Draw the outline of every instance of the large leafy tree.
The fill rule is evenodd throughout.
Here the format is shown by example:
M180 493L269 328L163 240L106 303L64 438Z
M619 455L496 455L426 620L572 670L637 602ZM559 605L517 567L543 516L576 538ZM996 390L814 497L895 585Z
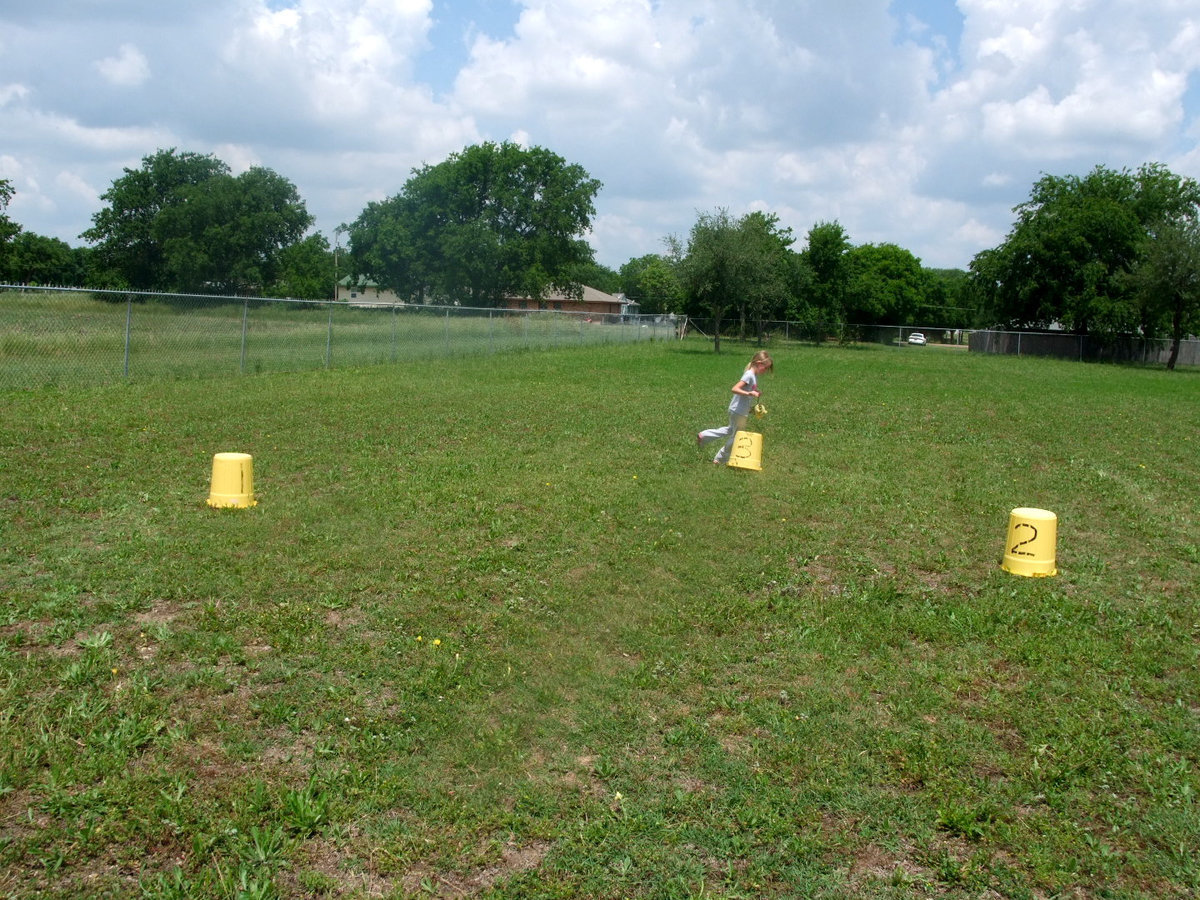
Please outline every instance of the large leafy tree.
M688 301L688 312L694 315L704 315L712 319L714 333L714 349L719 352L722 321L739 298L744 275L738 246L739 240L737 224L726 208L712 213L701 213L692 227L680 267L681 278Z
M441 163L417 168L397 196L370 204L349 228L351 253L357 271L404 296L426 297L476 306L498 305L507 296L521 295L541 299L554 287L572 288L571 274L593 258L584 237L594 214L594 198L601 185L582 168L541 147L524 148L514 143L486 143L465 148Z
M179 151L173 148L145 156L139 169L127 169L100 198L108 204L94 215L92 227L83 233L82 238L95 245L95 264L99 275L108 283L119 283L134 289L168 289L172 287L165 265L162 242L156 231L156 222L163 212L186 202L186 189L230 172L225 163L213 156Z
M804 253L792 253L791 264L787 273L788 289L786 307L783 314L789 321L808 324L812 329L811 333L816 337L821 328L817 327L826 317L823 311L816 305L816 276Z
M762 337L765 320L781 318L785 313L792 272L794 255L790 249L794 239L792 230L780 226L777 215L756 211L745 215L738 224L746 261L746 280L743 297L739 307L743 332L752 324L758 336Z
M737 301L743 278L738 252L737 223L726 208L712 212L702 212L688 235L688 245L680 255L679 273L688 302L688 311L691 316L706 316L713 320L713 349L721 351L721 323L727 312Z
M1146 235L1157 223L1186 214L1200 202L1200 187L1190 179L1179 178L1160 164L1145 164L1135 172L1097 167L1085 176L1044 176L1034 185L1029 200L1016 208L1017 220L1003 245L979 254L972 263L973 278L994 320L1014 326L1046 326L1054 322L1080 333L1113 334L1133 330L1140 326L1141 312L1128 277L1144 249Z
M714 349L719 351L722 323L732 313L744 326L751 322L759 330L769 310L784 307L791 265L789 246L792 240L790 230L779 228L777 217L756 211L736 220L725 208L713 213L701 214L692 228L685 253L680 263L680 276L690 312L711 318L714 331Z
M1175 368L1182 340L1188 334L1200 331L1200 223L1195 216L1184 215L1164 222L1147 238L1144 253L1131 273L1130 282L1136 297L1141 301L1146 333L1151 334L1166 331L1171 341L1171 348L1167 364L1169 371Z
M841 224L834 221L817 223L808 231L806 246L800 255L805 267L801 280L805 288L812 293L810 306L831 320L845 321L846 312L845 307L847 286L849 277L847 254L851 248L849 237Z
M436 271L438 260L425 252L428 246L416 225L414 211L404 196L399 195L383 201L371 201L352 225L343 227L350 237L350 269L357 274L368 275L382 287L394 292L399 296L423 300Z
M93 226L82 236L94 245L99 279L137 289L180 291L260 292L276 278L281 250L301 239L312 221L293 184L267 168L255 167L234 177L225 163L213 156L169 149L144 157L141 169L126 169L101 198L109 204L93 216Z
M913 321L930 288L930 279L917 258L911 252L893 244L867 245L852 248L846 255L848 275L845 293L847 320L857 323L898 325Z
M184 202L172 204L159 212L151 232L162 248L163 264L171 290L258 294L278 278L282 251L301 240L312 220L292 183L269 169L254 167L237 176L219 175L179 191Z

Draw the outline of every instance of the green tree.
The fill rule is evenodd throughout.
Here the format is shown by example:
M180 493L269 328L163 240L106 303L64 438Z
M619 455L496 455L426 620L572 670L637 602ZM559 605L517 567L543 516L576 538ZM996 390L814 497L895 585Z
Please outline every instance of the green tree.
M1034 185L1029 200L1016 208L1017 220L1003 245L977 255L971 266L972 278L994 321L1016 327L1045 326L1057 321L1074 332L1107 335L1136 330L1142 315L1127 278L1143 250L1146 234L1159 222L1185 214L1200 201L1200 189L1194 181L1176 176L1160 164L1145 164L1135 172L1097 167L1085 176L1044 176Z
M592 262L592 253L583 238L594 214L594 198L601 185L579 165L570 164L546 148L488 143L469 147L438 164L417 169L397 196L369 205L349 228L354 270L405 296L417 296L478 306L495 306L514 294L542 300L553 287L580 290L570 279L574 268Z
M806 246L800 255L807 269L800 279L804 287L811 291L811 306L822 313L827 320L845 322L845 296L849 276L846 255L850 249L850 242L844 228L837 221L816 223L808 232Z
M0 276L14 280L11 276L7 275L7 259L10 242L20 233L21 227L7 216L6 211L9 204L15 194L15 190L8 179L0 179Z
M976 324L978 309L971 288L969 272L961 269L927 269L928 287L925 298L916 314L916 320L911 324L923 324L936 323L959 329L969 328Z
M740 220L739 227L746 269L740 308L743 334L747 324L753 324L756 335L762 340L764 330L764 320L782 318L787 305L793 254L790 248L794 238L790 229L780 227L778 216L757 211L748 214Z
M305 299L335 299L335 260L328 241L321 233L314 233L304 239L283 248L279 253L277 278L268 291L271 296Z
M100 198L108 204L93 216L93 226L81 236L95 247L96 278L103 282L141 290L168 290L172 288L157 223L163 213L186 202L188 188L199 185L217 176L228 175L228 166L214 156L178 151L173 148L144 157L140 169L127 169Z
M567 270L567 278L570 283L584 285L609 294L616 294L621 292L621 278L619 272L598 263L589 261L571 266Z
M638 303L642 313L656 315L683 312L684 292L674 260L658 254L648 254L630 260L620 268L621 290L631 299Z
M313 221L295 187L289 180L266 168L254 167L237 176L217 175L199 183L182 188L177 193L182 201L164 207L155 218L151 232L161 249L162 265L170 290L182 291L259 294L278 279L282 251L300 241Z
M930 279L917 258L910 252L894 244L885 243L880 245L866 244L849 250L845 256L848 275L845 293L845 308L847 319L855 323L899 325L914 321L915 314L924 301L930 286Z
M620 281L620 290L629 297L641 303L641 299L638 295L638 280L641 274L655 257L657 254L647 254L640 257L633 257L621 266L619 271Z
M700 215L692 228L679 271L690 312L712 318L714 333L714 349L719 351L722 323L729 313L737 316L745 332L746 324L753 324L759 336L768 310L782 308L787 292L791 235L789 229L780 229L776 216L755 212L736 220L724 208L713 213Z
M398 296L423 301L433 276L426 266L436 267L438 261L422 247L423 237L415 227L413 211L405 196L398 196L382 201L371 201L352 225L342 227L349 235L350 249L348 267L350 277L368 276L383 288L391 290Z
M0 277L11 282L32 285L83 286L86 279L85 257L60 239L45 236L22 230L9 242L5 264L0 271Z
M820 336L819 323L826 317L816 304L816 279L815 274L804 253L791 253L790 264L787 273L787 299L784 315L791 322L805 323L810 327L812 335L819 340Z
M1163 331L1169 335L1171 348L1167 364L1168 370L1174 370L1178 359L1181 342L1187 334L1200 332L1200 225L1196 216L1184 215L1164 222L1148 237L1143 254L1131 273L1130 283L1143 308L1143 317L1148 335Z
M719 352L722 322L728 310L735 305L740 294L743 275L738 244L737 223L725 208L712 213L701 213L692 227L680 267L681 279L687 297L689 314L711 317L714 333L714 350Z

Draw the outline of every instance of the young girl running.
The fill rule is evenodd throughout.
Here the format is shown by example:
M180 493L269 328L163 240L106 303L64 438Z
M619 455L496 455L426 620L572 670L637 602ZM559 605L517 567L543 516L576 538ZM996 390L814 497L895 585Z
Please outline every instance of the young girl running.
M707 429L696 434L698 446L714 440L725 438L724 444L718 451L713 462L720 465L727 461L737 432L744 428L753 403L762 393L758 385L758 376L765 372L773 371L773 362L767 351L759 351L752 359L742 377L732 388L733 397L728 407L729 422L727 426Z

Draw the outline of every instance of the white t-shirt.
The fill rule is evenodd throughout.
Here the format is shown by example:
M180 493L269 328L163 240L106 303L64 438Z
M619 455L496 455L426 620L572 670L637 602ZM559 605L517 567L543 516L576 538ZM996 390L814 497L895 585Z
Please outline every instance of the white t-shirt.
M748 416L756 399L752 396L734 393L729 408L729 413L737 415ZM749 391L757 388L757 380L753 367L747 369L741 377L741 381L745 390Z

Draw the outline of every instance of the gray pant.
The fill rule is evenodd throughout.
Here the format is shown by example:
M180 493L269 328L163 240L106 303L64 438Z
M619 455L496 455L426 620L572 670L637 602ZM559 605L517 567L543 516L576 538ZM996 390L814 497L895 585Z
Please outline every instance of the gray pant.
M714 458L714 462L722 463L727 461L737 432L744 429L749 416L731 412L729 416L729 425L723 427L708 429L699 433L698 437L701 444L721 438L725 438L725 442Z

